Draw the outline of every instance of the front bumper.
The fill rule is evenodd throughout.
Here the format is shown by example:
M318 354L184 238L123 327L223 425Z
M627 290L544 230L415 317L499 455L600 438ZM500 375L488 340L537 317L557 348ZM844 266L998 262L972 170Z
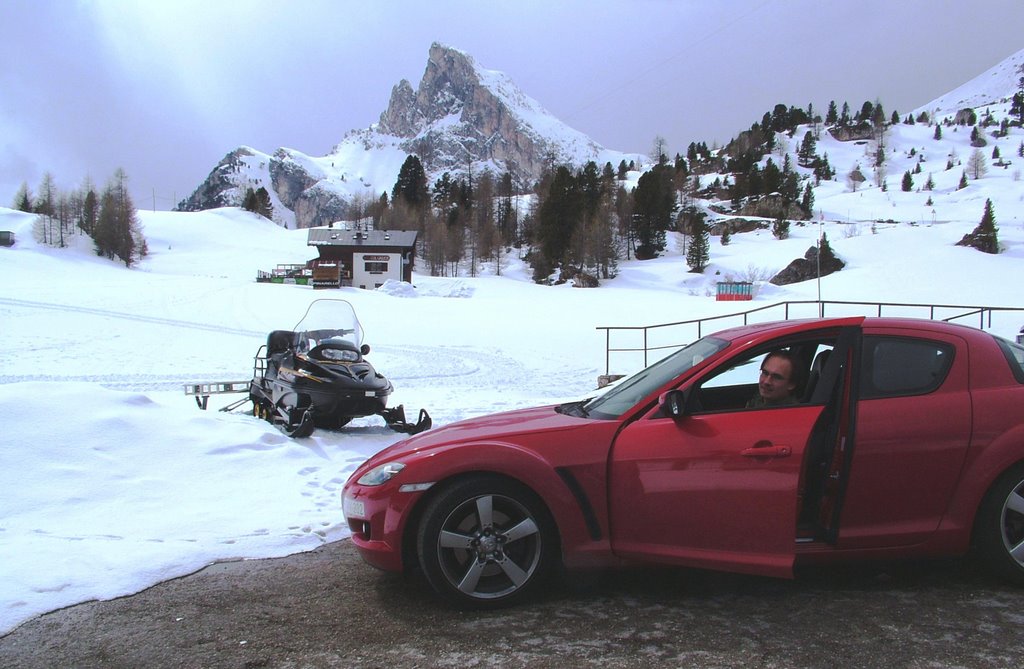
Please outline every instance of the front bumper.
M381 570L399 572L404 569L402 550L402 538L411 512L422 492L402 492L397 485L365 486L355 483L345 486L342 492L342 510L352 535L352 540L364 561Z

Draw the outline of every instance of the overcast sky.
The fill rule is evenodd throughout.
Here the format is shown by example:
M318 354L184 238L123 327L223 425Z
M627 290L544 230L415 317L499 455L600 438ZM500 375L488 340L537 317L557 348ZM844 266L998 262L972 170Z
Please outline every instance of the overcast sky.
M684 153L691 141L724 142L780 103L824 110L831 99L858 109L865 100L880 100L886 112L909 112L956 88L1024 47L1024 1L986 0L950 3L931 0L520 0L499 3L474 0L291 0L0 0L0 206L9 206L22 181L35 192L44 172L50 172L61 189L76 188L87 175L101 187L119 166L126 171L137 207L166 209L192 192L225 154L242 144L270 153L282 145L313 155L326 155L348 130L370 127L386 107L392 87L404 77L416 87L425 69L430 44L437 41L468 52L481 67L502 71L553 114L608 148L649 153L656 135L667 140L669 154Z

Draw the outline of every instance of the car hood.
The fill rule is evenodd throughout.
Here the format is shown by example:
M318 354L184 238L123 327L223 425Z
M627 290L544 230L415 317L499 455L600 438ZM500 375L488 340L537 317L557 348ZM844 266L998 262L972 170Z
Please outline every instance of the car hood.
M542 434L581 428L594 423L592 420L558 413L555 405L551 405L487 415L453 423L419 434L399 442L378 453L372 460L379 460L429 449L470 442L493 442L520 441L514 437L529 435L528 439L532 441Z

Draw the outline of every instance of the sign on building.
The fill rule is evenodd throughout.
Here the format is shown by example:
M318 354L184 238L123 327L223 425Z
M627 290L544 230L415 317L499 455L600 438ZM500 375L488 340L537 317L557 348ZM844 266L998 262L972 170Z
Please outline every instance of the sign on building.
M353 253L353 285L360 288L367 288L371 289L379 287L389 280L403 281L402 262L402 253Z

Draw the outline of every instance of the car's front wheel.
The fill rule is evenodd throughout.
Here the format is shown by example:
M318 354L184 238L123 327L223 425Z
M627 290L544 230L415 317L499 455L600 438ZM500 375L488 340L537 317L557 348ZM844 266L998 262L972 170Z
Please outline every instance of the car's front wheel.
M1024 465L1018 465L1005 473L990 489L980 509L977 524L976 543L982 557L995 573L1019 585L1024 585Z
M528 596L548 573L557 554L553 524L545 507L536 495L517 483L496 477L478 476L457 482L442 490L424 510L417 537L417 551L421 568L431 586L447 599L461 606L489 607L507 605Z

